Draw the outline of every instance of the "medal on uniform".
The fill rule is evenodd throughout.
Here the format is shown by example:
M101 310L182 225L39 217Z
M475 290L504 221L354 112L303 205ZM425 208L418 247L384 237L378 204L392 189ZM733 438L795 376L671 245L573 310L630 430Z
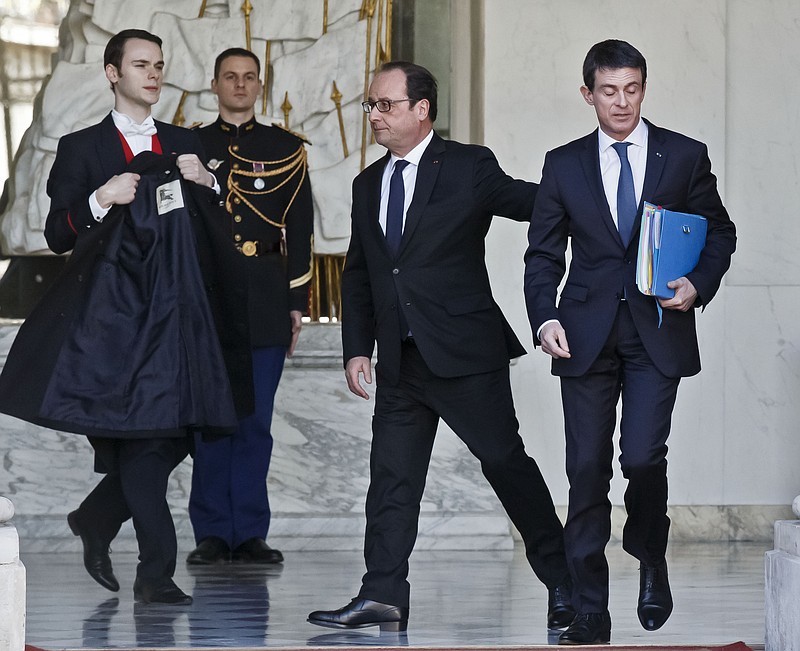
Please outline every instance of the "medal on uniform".
M264 163L253 163L253 170L255 174L260 174L264 172ZM265 181L261 178L256 178L254 182L254 186L256 190L260 190L264 189L265 185Z

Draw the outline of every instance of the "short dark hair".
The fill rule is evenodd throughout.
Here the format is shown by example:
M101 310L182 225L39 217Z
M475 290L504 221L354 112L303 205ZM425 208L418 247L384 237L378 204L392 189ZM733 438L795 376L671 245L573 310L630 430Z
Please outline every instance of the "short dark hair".
M637 49L625 41L610 39L594 44L587 54L583 64L583 75L584 85L592 92L594 87L596 74L599 70L612 70L622 68L637 68L641 71L642 85L646 84L647 72L647 67L645 58Z
M236 56L243 57L249 57L255 61L257 68L258 75L260 76L261 70L260 60L254 53L244 48L235 47L227 49L218 55L215 61L214 72L214 79L218 78L220 68L223 61L228 58Z
M415 101L409 103L412 108L417 101L424 99L429 102L429 115L431 122L435 121L438 111L438 84L431 72L422 66L406 61L392 61L383 64L377 73L382 73L397 70L404 72L406 79L406 92L409 98Z
M110 64L120 70L126 42L132 39L139 39L152 42L162 48L162 39L152 33L139 29L127 29L121 31L113 36L107 43L104 53L104 68Z

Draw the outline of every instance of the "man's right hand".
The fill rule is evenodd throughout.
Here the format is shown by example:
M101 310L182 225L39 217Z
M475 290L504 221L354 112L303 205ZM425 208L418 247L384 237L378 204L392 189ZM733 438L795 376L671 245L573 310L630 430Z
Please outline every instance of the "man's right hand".
M371 360L368 357L362 356L352 358L347 361L345 370L346 378L349 390L354 394L367 400L369 396L361 384L359 376L363 373L364 381L368 384L372 384Z
M569 346L567 340L565 330L558 321L552 321L543 326L539 336L543 352L547 353L554 358L570 358Z
M113 176L112 178L97 190L95 195L100 206L105 209L109 208L113 205L121 205L130 204L134 199L140 177L140 175L130 172L126 172L122 174Z

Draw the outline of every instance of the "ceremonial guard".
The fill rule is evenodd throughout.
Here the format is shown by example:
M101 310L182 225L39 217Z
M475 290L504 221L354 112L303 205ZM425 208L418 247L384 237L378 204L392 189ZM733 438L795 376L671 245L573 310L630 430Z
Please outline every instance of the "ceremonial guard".
M247 285L250 345L252 351L255 413L240 420L236 435L208 442L197 438L189 511L198 547L187 556L188 564L208 564L229 561L251 563L281 563L283 554L265 543L271 518L266 483L273 443L271 428L274 399L286 357L292 355L308 303L313 229L313 209L304 140L281 127L260 125L254 118L254 105L262 90L259 59L247 49L233 48L222 52L216 59L212 90L218 96L219 116L215 123L197 130L208 158L207 164L222 186L221 198L229 215L230 236L243 257L241 282Z

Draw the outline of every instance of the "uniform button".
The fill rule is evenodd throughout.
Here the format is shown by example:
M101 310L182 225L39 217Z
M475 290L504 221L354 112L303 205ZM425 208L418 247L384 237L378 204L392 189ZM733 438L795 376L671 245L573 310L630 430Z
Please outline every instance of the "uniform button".
M400 270L398 268L394 268L392 271L393 274L396 275L400 273Z
M236 204L240 204L241 203L241 199L239 197L235 197L234 199L234 203Z
M411 306L411 302L406 302L405 305L407 307Z
M234 151L238 151L239 149L238 145L234 145L230 148Z
M234 221L238 223L242 221L242 217L239 215L235 215L234 217Z
M233 165L233 169L239 169L239 165L238 163L234 163Z
M234 240L237 242L241 241L242 237L240 234L235 234L234 236Z

